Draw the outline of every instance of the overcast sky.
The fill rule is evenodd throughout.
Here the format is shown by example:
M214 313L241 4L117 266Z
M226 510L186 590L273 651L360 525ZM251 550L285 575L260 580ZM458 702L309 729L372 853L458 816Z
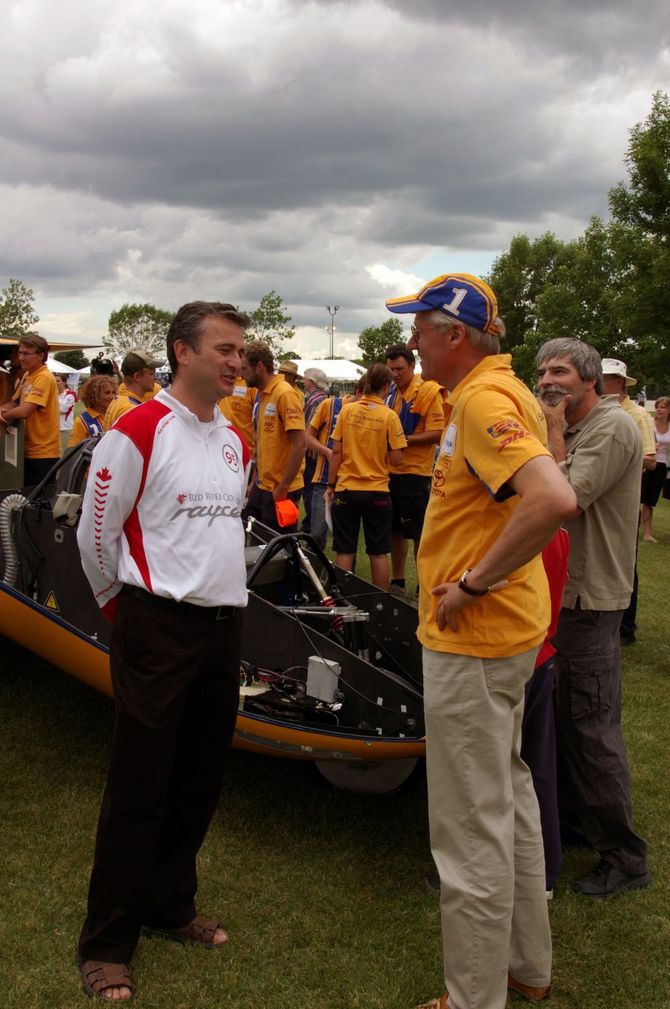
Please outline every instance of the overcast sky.
M486 272L495 256L521 231L535 237L549 229L565 240L578 236L593 214L607 215L607 190L624 176L629 127L647 117L654 89L670 90L670 16L667 0L417 0L303 2L299 0L86 0L16 0L4 4L0 40L0 288L13 276L34 288L42 335L94 339L103 334L110 311L126 302L149 302L169 310L196 298L227 300L251 310L271 288L282 294L298 331L293 347L305 357L327 356L327 305L337 306L336 354L357 357L356 336L364 326L385 321L384 300L446 271Z

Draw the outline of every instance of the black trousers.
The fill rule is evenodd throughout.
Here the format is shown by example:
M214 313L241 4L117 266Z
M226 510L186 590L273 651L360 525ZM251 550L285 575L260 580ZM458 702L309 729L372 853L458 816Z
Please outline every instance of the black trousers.
M539 806L545 859L546 889L552 889L562 869L562 855L558 798L555 700L555 660L553 656L535 669L525 688L525 700L522 727L521 757L530 769Z
M557 632L552 641L557 650L558 676L558 736L561 760L567 772L569 792L566 803L561 799L561 810L567 805L577 817L576 825L591 846L612 864L631 875L647 872L647 843L633 830L630 774L621 725L621 676L619 631L622 611L602 611L562 608Z
M238 707L242 609L229 609L226 619L216 620L211 611L170 607L123 591L110 642L111 673L115 696L116 719L108 776L101 807L86 918L79 941L80 958L129 963L143 924L167 928L180 927L195 917L196 859L218 801L225 760L231 741Z

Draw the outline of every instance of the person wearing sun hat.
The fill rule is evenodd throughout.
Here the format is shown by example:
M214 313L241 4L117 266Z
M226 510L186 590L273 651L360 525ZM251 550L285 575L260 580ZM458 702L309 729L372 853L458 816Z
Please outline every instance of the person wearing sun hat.
M642 473L656 469L656 444L654 424L651 414L643 407L632 401L627 390L637 385L637 380L628 374L626 364L621 360L610 358L603 358L602 363L604 390L604 395L616 395L622 408L635 423L641 434L643 447ZM630 603L622 618L620 629L621 642L626 645L635 643L637 627L638 571L635 563L634 582Z
M551 982L551 940L546 901L543 848L538 807L529 770L519 757L524 691L550 620L550 601L540 554L563 520L575 512L577 498L546 448L546 427L540 406L511 369L511 356L499 353L505 330L494 293L486 282L470 274L438 276L413 295L388 300L390 312L415 315L409 347L419 352L424 380L434 380L447 390L444 431L435 467L417 561L420 588L418 636L422 644L431 848L440 878L444 968L447 992L425 1005L437 1009L504 1009L508 987L532 1001L547 997Z

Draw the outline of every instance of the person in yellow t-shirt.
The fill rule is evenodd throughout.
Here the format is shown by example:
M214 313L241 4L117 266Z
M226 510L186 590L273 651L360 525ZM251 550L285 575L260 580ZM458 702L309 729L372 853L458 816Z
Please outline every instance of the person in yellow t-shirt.
M357 401L363 396L364 384L360 380L353 395L327 397L319 402L312 415L306 430L306 446L314 453L316 460L312 481L311 515L309 531L316 543L323 549L326 543L328 530L325 513L325 497L329 480L329 467L332 456L332 435L342 407L345 403Z
M85 408L75 419L70 434L67 447L70 448L84 440L93 437L100 437L105 432L104 419L107 409L117 393L117 387L115 379L103 374L97 374L88 379L80 389L79 397Z
M246 442L253 458L255 450L255 443L253 413L255 401L258 394L257 389L249 386L242 376L237 377L232 394L221 399L218 405L223 415L240 431Z
M150 393L149 398L153 398L155 381L156 368L160 367L165 362L156 357L152 352L142 349L135 349L128 352L123 359L121 366L121 370L124 380L123 386L124 390L123 394L119 393L110 404L105 414L104 421L105 430L109 430L114 424L118 418L145 401L145 397Z
M58 392L55 380L46 363L49 351L48 342L37 334L27 334L20 338L18 348L19 363L24 370L13 398L0 408L0 426L14 420L23 420L25 425L24 442L24 481L26 486L35 486L44 478L60 457L60 416Z
M386 301L390 312L415 314L409 348L419 352L423 376L448 390L444 430L434 471L418 556L420 594L418 635L422 644L431 848L440 878L444 968L452 1005L503 1006L508 987L537 1001L549 994L551 979L551 940L545 890L543 846L537 802L529 770L520 757L523 694L550 620L549 592L540 554L563 520L577 513L576 495L546 448L546 427L539 404L511 369L511 356L499 353L504 329L494 292L485 282L469 274L445 274L428 283L416 294Z
M408 544L412 539L416 558L430 491L431 476L435 454L435 446L439 443L444 424L442 391L435 381L426 381L415 373L415 354L404 345L400 344L387 348L385 360L393 375L393 384L387 398L387 405L399 415L408 446L403 454L400 466L391 468L390 487L393 517L391 554L392 562L391 586L395 586L402 593L405 588L405 568Z
M240 371L248 386L259 391L254 411L256 461L256 477L244 515L253 517L279 531L275 503L289 498L297 507L302 492L305 449L305 428L302 398L280 375L274 373L274 359L269 346L259 340L246 344ZM298 522L282 528L282 532L296 531Z
M142 402L147 402L154 398L159 393L163 387L158 381L154 381L152 389L144 393L144 394L141 398ZM125 382L121 382L119 385L117 394L121 396L126 396L128 393L127 387Z
M343 405L332 433L332 448L326 497L332 507L333 537L337 565L351 572L356 553L361 521L364 529L366 552L370 559L372 582L386 591L389 584L388 554L391 546L391 501L389 491L389 467L400 463L407 442L398 416L383 403L391 384L391 371L385 365L375 364L367 371L365 391L360 400Z

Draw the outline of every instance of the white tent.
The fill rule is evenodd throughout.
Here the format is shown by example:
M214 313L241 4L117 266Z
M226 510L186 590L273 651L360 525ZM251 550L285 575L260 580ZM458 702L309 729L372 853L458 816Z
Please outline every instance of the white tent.
M300 359L295 361L298 367L299 373L303 377L306 368L318 368L325 372L329 382L340 383L350 383L355 384L365 372L365 368L347 360L333 359L320 360Z
M57 374L74 374L77 370L57 360L50 355L47 359L47 366L52 373Z

